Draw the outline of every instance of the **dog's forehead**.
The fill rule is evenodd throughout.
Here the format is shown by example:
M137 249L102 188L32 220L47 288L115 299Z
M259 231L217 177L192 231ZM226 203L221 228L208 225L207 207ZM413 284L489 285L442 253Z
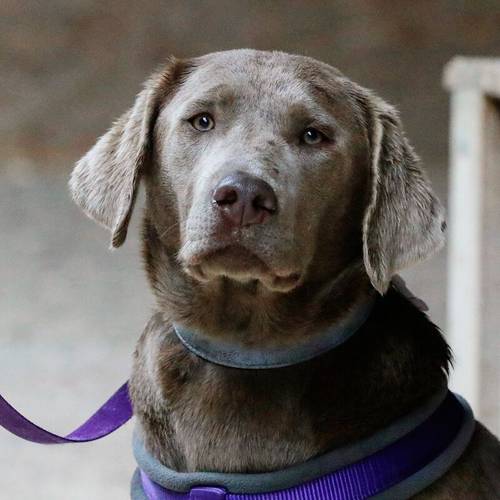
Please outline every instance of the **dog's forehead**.
M206 97L222 99L226 97L235 97L257 101L263 106L279 107L281 102L314 104L317 100L318 90L329 97L331 103L345 95L342 75L330 66L310 58L283 53L248 50L236 50L209 54L193 60L193 69L179 90L175 100L179 103Z
M217 89L221 95L233 93L241 98L259 95L260 101L271 95L275 97L282 96L294 100L307 98L306 86L295 75L293 66L285 64L281 61L273 59L259 59L246 54L241 57L216 56L202 60L185 82L180 93L192 96L201 96L208 93L213 89Z

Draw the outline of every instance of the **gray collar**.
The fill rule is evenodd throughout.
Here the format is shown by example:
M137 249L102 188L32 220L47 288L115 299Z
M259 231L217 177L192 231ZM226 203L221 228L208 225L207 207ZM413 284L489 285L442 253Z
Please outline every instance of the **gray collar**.
M334 348L348 340L365 322L369 316L378 297L374 291L362 302L352 307L338 323L324 331L292 346L268 348L250 347L217 339L197 331L191 331L178 324L174 324L174 330L178 338L189 351L210 362L227 367L246 369L266 369L290 366L310 360Z

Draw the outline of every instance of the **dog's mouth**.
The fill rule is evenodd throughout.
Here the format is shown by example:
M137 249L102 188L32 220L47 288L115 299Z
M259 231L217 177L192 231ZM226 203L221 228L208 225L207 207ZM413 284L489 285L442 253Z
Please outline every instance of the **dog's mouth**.
M219 277L226 277L241 282L260 281L267 288L273 291L287 292L297 287L301 281L302 273L296 269L272 269L260 257L243 246L238 244L233 244L214 250L199 254L192 258L185 267L186 271L197 280L206 282Z

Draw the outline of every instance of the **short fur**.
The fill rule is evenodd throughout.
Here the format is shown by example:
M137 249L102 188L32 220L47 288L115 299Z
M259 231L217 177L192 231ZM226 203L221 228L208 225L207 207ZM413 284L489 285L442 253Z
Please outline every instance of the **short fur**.
M147 449L166 465L181 471L263 472L287 467L368 435L419 405L446 381L450 356L445 340L423 312L388 284L397 271L428 256L442 246L445 226L442 209L406 137L395 109L330 66L309 58L281 53L242 50L216 53L186 61L171 60L149 80L133 106L76 165L70 184L75 200L90 216L111 230L113 247L123 243L140 179L145 183L147 196L143 234L145 265L158 307L137 344L130 386L134 408ZM289 345L340 320L345 312L373 289L385 294L364 326L344 345L307 363L275 370L245 371L209 364L185 350L171 330L174 322L246 345ZM443 478L420 494L418 498L500 498L500 444L480 423L464 456ZM263 178L275 192L280 209L264 224L229 231L210 199L217 181L235 170ZM195 132L189 120L200 112L211 112L217 125L211 132ZM314 125L327 138L315 147L299 140L304 130Z

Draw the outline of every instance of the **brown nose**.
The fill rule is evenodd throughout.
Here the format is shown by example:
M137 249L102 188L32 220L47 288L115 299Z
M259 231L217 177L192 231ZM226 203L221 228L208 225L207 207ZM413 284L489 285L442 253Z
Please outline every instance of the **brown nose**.
M223 216L232 226L240 227L263 223L271 217L277 210L277 201L276 196L271 186L263 180L241 172L235 172L223 178L216 187L213 193L213 203L221 211Z

